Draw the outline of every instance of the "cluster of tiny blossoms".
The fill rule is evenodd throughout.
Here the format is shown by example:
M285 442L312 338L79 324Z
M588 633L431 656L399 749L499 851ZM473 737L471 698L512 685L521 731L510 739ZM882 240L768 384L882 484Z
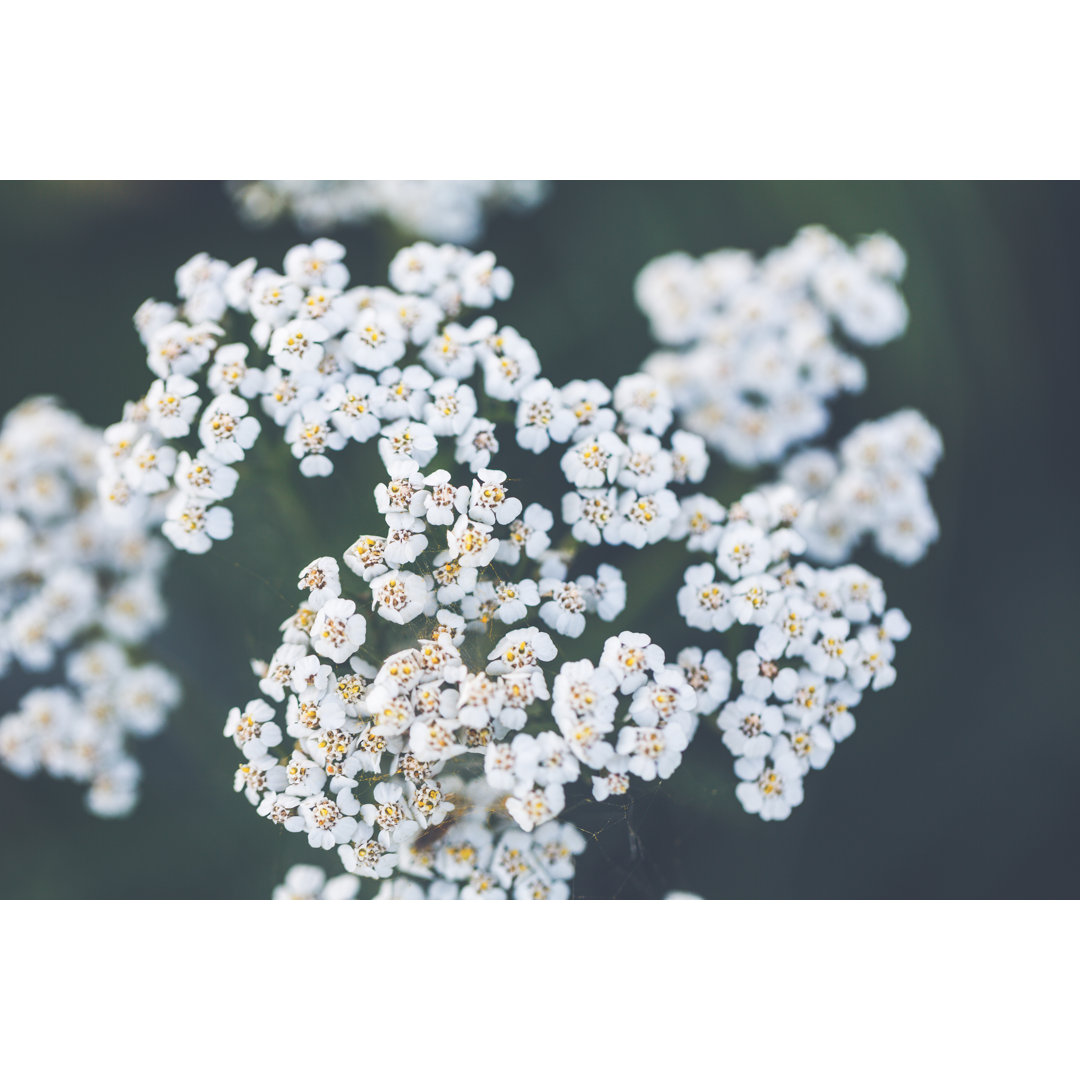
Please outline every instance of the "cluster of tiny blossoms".
M864 536L870 534L880 552L907 565L921 560L930 544L936 540L940 529L925 486L943 451L940 433L915 410L903 410L888 417L859 425L840 444L838 455L824 448L809 449L791 457L783 468L782 477L818 506L806 534L809 555L822 562L835 563L846 559Z
M175 679L157 665L133 663L130 650L158 627L165 614L159 586L168 548L138 526L118 526L104 516L95 494L102 434L50 399L35 397L10 412L0 429L0 677L13 665L36 674L49 672L65 654L66 684L27 691L16 710L0 719L0 762L17 775L30 776L43 769L51 776L88 784L87 806L94 813L108 816L128 812L136 801L139 767L126 751L126 738L156 734L180 696Z
M729 508L726 528L701 549L715 556L713 561L688 568L678 596L679 610L690 627L725 631L737 623L755 630L752 646L737 654L735 675L740 686L716 717L725 744L735 757L736 794L745 809L767 820L783 820L803 799L803 776L828 764L836 744L855 731L854 713L866 689L883 690L895 682L895 642L907 637L910 627L900 610L887 610L882 582L855 564L826 570L791 560L806 548L801 532L813 530L814 506L801 509L792 488L774 487L753 492ZM732 582L717 579L716 568Z
M332 456L350 443L376 440L384 460L430 461L440 435L456 439L456 460L482 467L496 448L492 424L478 417L476 392L466 383L475 373L483 375L484 392L494 400L513 401L520 388L533 381L539 365L530 343L486 316L465 325L456 320L468 309L484 309L511 292L512 277L489 252L476 255L462 248L420 242L400 252L389 269L394 288L349 287L342 245L322 239L289 250L282 273L257 267L253 258L234 267L200 253L176 272L181 306L147 300L136 314L136 324L148 349L148 365L157 377L144 398L125 407L123 420L106 430L108 468L100 484L104 508L124 521L164 515L163 532L176 547L198 554L232 533L232 514L220 503L232 495L239 479L236 467L259 437L264 425L250 413L252 402L282 431L304 477L327 476L333 471ZM248 324L253 345L268 356L267 367L257 366L245 341L227 341L226 323ZM401 363L408 352L419 362ZM181 439L198 439L184 450Z
M821 226L801 230L788 246L773 251L759 262L747 251L721 250L697 259L683 253L668 254L649 263L638 276L635 293L658 341L668 349L652 354L643 367L666 384L687 428L698 433L734 463L745 466L778 461L791 445L821 435L828 423L827 401L842 392L861 391L867 375L861 361L844 351L834 338L835 327L850 341L871 346L884 344L903 333L909 314L897 286L907 262L897 242L881 233L867 238L851 249Z
M479 237L487 214L504 209L523 211L532 210L546 197L549 185L541 181L269 181L263 180L227 185L243 216L257 225L269 224L284 216L292 217L304 231L326 230L341 225L359 225L375 218L384 218L401 233L438 242L471 243Z
M717 648L686 647L671 663L650 636L626 631L607 637L598 657L565 657L591 617L612 622L625 609L627 586L619 570L591 550L675 541L712 561L689 569L676 601L689 626L707 633L761 622L782 589L797 589L787 559L805 551L795 490L775 487L751 494L729 511L698 489L709 463L702 437L672 428L673 403L662 383L647 373L629 374L610 388L596 380L575 380L558 389L542 376L534 349L514 330L482 317L467 330L455 325L420 336L418 363L394 369L366 408L387 476L373 491L383 526L356 539L341 557L363 583L360 602L344 594L338 559L324 555L300 571L298 586L308 596L282 625L282 643L268 662L255 665L262 697L230 712L224 732L245 755L235 783L262 815L327 851L334 847L349 874L382 879L432 865L428 852L459 805L463 783L480 781L498 797L464 802L517 836L554 824L566 807L566 785L587 779L595 800L626 793L634 776L646 781L671 777L704 716L717 716L730 692L732 666ZM567 488L556 515L538 502L524 507L498 463L504 431L478 413L478 393L491 403L509 403L516 446L537 455L555 448ZM416 296L438 295L446 284L444 250L421 243L398 253L390 279ZM465 845L469 858L426 895L445 895L462 880L523 894L531 890L493 874L495 841ZM490 284L506 296L511 285L508 272L494 268ZM570 572L579 555L591 558L591 573ZM395 630L419 620L421 633ZM364 606L379 616L369 636L369 621ZM484 382L467 385L479 368ZM729 581L713 581L717 567Z
M444 783L453 800L454 809L440 825L425 832L417 842L401 849L395 875L383 879L374 900L516 899L521 900L569 899L575 856L584 851L585 837L571 824L551 821L527 833L514 825L502 811L503 792L492 789L482 777L466 783L459 777L447 777ZM328 880L318 867L302 865L290 869L283 884L274 890L274 899L353 899L359 890L359 878L348 873Z

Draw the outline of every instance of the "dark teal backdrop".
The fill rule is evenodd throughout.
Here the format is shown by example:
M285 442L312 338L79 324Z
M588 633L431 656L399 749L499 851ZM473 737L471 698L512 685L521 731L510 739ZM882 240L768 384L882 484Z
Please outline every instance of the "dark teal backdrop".
M806 802L786 824L767 824L743 814L734 799L730 757L713 731L703 730L673 781L642 793L624 813L581 806L582 823L600 834L579 864L579 895L655 897L674 887L718 897L1072 897L1080 893L1076 843L1080 806L1076 645L1078 611L1076 466L1080 192L1071 184L563 183L537 213L493 219L481 242L515 273L515 294L497 313L532 341L553 381L588 373L611 379L636 368L653 346L632 298L633 277L648 259L679 248L697 254L730 245L765 252L805 224L820 221L848 240L877 228L892 232L908 251L909 332L884 350L866 350L869 389L835 410L833 433L904 406L918 407L942 430L947 452L930 487L943 535L923 564L906 569L864 554L915 628L899 655L897 685L862 704L857 733L807 785ZM132 818L104 823L83 812L79 788L45 779L22 781L0 772L0 897L266 897L289 865L309 858L307 845L266 825L230 787L235 753L220 734L227 708L253 695L246 659L271 651L277 624L295 602L294 571L318 553L339 553L372 513L367 465L358 454L328 481L300 484L281 445L255 461L235 503L237 536L205 558L178 557L169 576L172 619L151 649L184 676L186 699L164 735L137 748L146 773L143 799ZM241 226L220 184L6 184L0 185L0 297L4 323L0 413L31 393L54 393L98 425L115 419L125 398L143 393L150 377L129 317L145 296L172 299L174 268L202 249L234 262L250 254L274 266L300 235L285 222L260 232ZM356 283L381 284L397 240L383 228L337 230ZM755 478L718 467L716 481L730 497ZM648 621L675 634L678 625L665 600ZM0 710L11 708L22 688L12 679L0 686ZM542 499L545 479L525 476Z

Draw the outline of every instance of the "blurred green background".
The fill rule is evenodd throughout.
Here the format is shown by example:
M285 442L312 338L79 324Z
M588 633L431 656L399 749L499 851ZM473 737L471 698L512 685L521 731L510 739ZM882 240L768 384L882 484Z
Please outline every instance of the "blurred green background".
M880 228L894 234L910 256L904 289L913 316L906 336L881 350L859 350L869 369L869 388L835 408L830 442L859 422L911 405L943 430L946 453L930 488L943 536L922 564L905 569L864 551L857 558L885 580L890 603L904 608L915 630L898 655L899 682L863 701L857 732L806 785L806 801L785 824L745 816L735 800L731 757L706 724L671 782L647 786L623 809L571 798L576 820L597 836L579 862L577 896L658 898L673 888L719 897L1071 897L1080 893L1077 697L1073 686L1078 596L1075 461L1080 224L1080 191L1072 184L864 183L621 183L560 183L537 213L492 218L480 242L515 273L515 295L495 312L533 342L553 382L585 374L610 380L635 369L654 346L631 294L635 274L649 259L668 252L743 247L761 254L817 221L849 240ZM145 771L142 801L128 820L100 821L83 811L81 788L46 778L22 781L0 771L0 897L264 898L295 861L316 861L336 873L337 860L266 824L231 787L237 753L220 734L227 709L255 695L247 658L270 655L279 622L296 606L295 572L315 555L340 553L372 517L370 458L350 451L330 480L301 482L280 440L267 438L251 458L236 501L236 535L204 557L176 556L168 578L171 620L149 649L185 679L185 700L163 735L134 747ZM172 300L174 269L198 250L235 262L251 254L273 267L301 236L288 221L260 231L242 225L220 183L0 184L0 284L5 326L0 414L31 393L53 393L99 426L118 418L124 400L143 393L151 377L129 317L145 297ZM398 239L383 225L330 232L348 246L353 283L382 284ZM673 546L650 603L633 621L667 645L682 643L672 594L681 572ZM728 500L759 478L717 463L710 478ZM14 706L26 684L10 678L0 685L0 713ZM533 466L520 485L542 500L547 480ZM626 559L654 568L664 548Z

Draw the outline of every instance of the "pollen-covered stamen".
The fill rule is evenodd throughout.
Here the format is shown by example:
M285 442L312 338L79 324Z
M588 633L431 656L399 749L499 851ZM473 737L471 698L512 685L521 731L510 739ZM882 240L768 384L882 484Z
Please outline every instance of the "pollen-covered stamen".
M586 598L576 582L561 582L553 589L552 598L565 611L576 614L586 611Z
M706 610L717 611L724 607L728 601L727 591L717 584L709 584L698 588L696 595L698 605Z
M325 452L329 430L326 425L318 422L308 422L301 427L297 440L307 453L311 454Z
M757 780L757 785L763 796L768 797L778 797L782 795L784 788L784 783L782 775L774 770L766 769Z
M311 591L320 590L325 588L327 584L327 579L325 571L317 565L313 565L304 575L301 579L300 586Z
M366 680L358 674L352 673L338 677L336 687L339 695L347 706L355 706L362 700L366 693L367 685Z
M351 549L351 554L355 556L365 569L375 567L383 563L387 541L386 538L374 536L363 536L358 539Z
M609 523L613 515L613 509L609 499L599 496L593 496L583 501L581 505L581 516L587 521L602 529Z
M336 648L343 646L348 642L348 628L346 620L326 615L323 620L323 626L320 635L328 644Z
M299 392L299 385L295 380L287 376L283 376L275 385L270 392L271 397L279 404L284 405L290 405L295 399Z

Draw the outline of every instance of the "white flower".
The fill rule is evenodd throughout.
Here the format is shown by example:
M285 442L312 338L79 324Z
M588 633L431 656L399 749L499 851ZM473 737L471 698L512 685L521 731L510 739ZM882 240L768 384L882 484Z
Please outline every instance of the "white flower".
M542 596L553 597L541 605L539 613L541 618L557 632L569 637L578 637L583 632L585 625L586 596L578 582L566 582L551 578L542 578L539 583L539 591Z
M208 322L191 326L179 321L165 324L151 336L148 348L147 363L153 373L163 380L172 375L191 375L200 369L207 361L215 344L214 336L223 332L220 327Z
M717 723L723 734L723 741L733 755L755 758L763 757L769 753L773 744L773 738L782 730L784 721L783 714L778 707L767 705L761 700L742 693L738 699L725 705L718 716Z
M473 481L468 513L475 520L490 524L498 523L504 525L509 524L522 512L522 503L518 498L507 497L505 485L506 474L500 470L480 469L477 473L477 478Z
M224 730L224 735L233 739L235 745L242 750L247 758L264 758L269 748L279 745L282 739L281 728L273 722L274 709L259 698L248 702L244 709L234 708L229 713Z
M743 781L736 786L736 795L745 810L749 813L756 813L764 820L784 820L788 818L793 807L800 805L803 800L803 790L801 776L790 759L784 759L784 769L779 762L772 766L767 765L764 758L744 758L737 759L736 772Z
M526 832L530 832L538 826L557 817L562 811L565 805L565 795L561 785L553 783L542 788L533 787L521 795L509 798L506 803L506 808L518 825Z
M708 465L708 456L705 445L705 441L701 436L677 429L671 436L670 458L674 480L679 483L700 483L704 478Z
M166 520L162 528L163 533L176 547L194 554L202 554L209 550L214 540L228 539L233 533L233 519L230 511L220 506L211 506L202 500L180 491L169 503L166 513Z
M233 343L219 347L214 356L213 362L207 374L207 384L215 394L234 393L245 398L250 398L262 392L265 378L264 372L258 369L249 367L247 363L248 347L242 343Z
M255 272L251 277L248 293L248 309L259 325L264 326L267 330L284 325L299 310L303 295L301 286L271 270L265 268ZM270 339L267 331L263 344Z
M435 598L431 587L425 579L419 575L401 570L392 570L370 581L373 600L373 607L381 617L398 624L404 624L422 614L431 615L435 613Z
M488 745L484 758L485 776L491 787L497 790L512 791L520 786L531 787L537 766L538 752L534 738L528 735L519 735L510 743L493 743Z
M616 755L609 759L606 772L593 776L592 796L597 802L602 802L612 795L623 795L628 791L630 780L628 769L629 759L620 755Z
M462 566L479 567L489 565L500 546L500 541L492 537L492 526L474 521L463 515L458 520L452 530L448 530L447 539L451 555L459 561Z
M720 569L734 581L746 575L760 574L768 567L770 550L765 533L758 527L745 521L732 521L723 531L718 545L716 562Z
M590 660L564 663L554 681L552 712L565 736L567 726L572 727L588 721L604 731L612 731L617 703L616 693L619 683L614 673L608 668L594 666Z
M714 581L715 569L707 563L687 568L684 574L685 584L678 590L677 597L678 610L689 625L697 629L723 631L728 629L736 619L731 602L730 586Z
M550 445L552 441L562 443L567 441L577 426L577 420L573 413L563 404L562 395L547 378L537 378L525 385L520 392L515 423L517 431L516 439L520 446L537 454L544 452Z
M349 873L376 879L387 878L394 870L398 861L398 855L387 851L383 845L372 839L373 827L361 821L356 828L351 843L338 847L338 852L344 867Z
M763 626L771 622L779 607L782 599L780 592L780 583L776 578L763 574L756 574L739 580L732 588L731 608L740 624L749 624Z
M488 674L499 675L514 670L541 664L553 659L557 653L557 649L549 636L535 627L529 627L521 630L512 631L505 635L488 655L489 663L487 668Z
M617 525L617 533L619 541L639 549L648 544L656 543L667 537L679 510L678 501L672 492L664 489L651 494L639 494L633 491L626 491L620 496L618 505L619 519Z
M497 680L499 698L503 704L495 719L509 730L520 730L527 721L527 708L537 700L549 700L549 695L542 670L536 668L522 668L500 675Z
M378 484L374 490L377 508L382 515L397 514L419 517L424 515L428 495L424 487L425 481L416 462L409 458L398 458L388 465L389 482Z
M699 647L688 647L678 652L677 661L683 672L687 683L696 693L695 711L702 716L715 711L729 696L732 678L732 664L716 649L703 653Z
M744 691L751 696L763 700L775 695L779 700L790 700L796 686L798 677L796 669L788 667L780 667L776 662L776 657L771 655L772 650L762 647L762 636L759 634L758 643L754 650L745 650L737 656L737 674Z
M291 685L294 669L299 662L307 655L305 647L299 644L285 643L276 650L258 684L260 692L278 702L284 699L285 687Z
M562 516L565 523L571 525L573 538L597 547L602 542L614 544L619 542L623 521L618 514L615 489L593 488L565 493L562 502Z
M285 789L287 781L287 770L281 766L271 756L249 759L239 766L234 775L234 791L243 791L250 804L257 807L264 792L279 792Z
M586 600L587 609L596 612L600 618L606 621L612 621L622 613L626 605L626 583L621 572L615 567L605 563L598 566L595 578L584 576L578 579L578 584Z
M192 421L202 402L197 395L198 383L182 375L171 375L166 379L153 381L145 400L151 425L165 438L183 437L189 433Z
M611 400L611 390L597 379L587 380L574 380L567 384L561 391L564 404L571 412L577 424L576 430L571 434L578 439L585 439L604 431L611 431L615 424L615 415L613 410L605 407Z
M850 625L846 619L828 619L821 622L819 628L819 636L815 642L808 646L803 655L805 660L816 673L835 680L842 680L858 659L861 649L858 641L849 639Z
M154 494L168 489L170 477L176 466L177 454L175 449L167 445L156 445L157 439L149 432L141 437L122 467L122 475L134 491L146 494Z
M329 901L354 899L360 885L354 876L342 875L327 880L325 872L321 868L300 864L292 867L286 874L282 885L274 887L272 899L276 901L303 900L318 900Z
M385 573L388 568L385 561L386 538L372 535L366 535L358 538L343 555L343 559L349 568L369 582Z
M488 396L497 400L518 401L523 388L527 387L539 374L540 364L536 352L530 343L511 327L504 327L499 332L484 339L477 351L483 365L485 381L485 390Z
M650 494L663 488L673 479L673 469L670 454L661 447L660 440L654 436L638 431L631 431L627 437L628 454L618 477L619 483L642 494Z
M869 627L860 632L857 644L859 648L856 663L849 669L848 676L851 682L857 689L862 690L869 686L875 690L885 689L896 681L896 671L890 662L891 641L883 644L875 629Z
M451 483L451 474L446 470L440 469L428 475L425 481L428 487L424 515L429 524L440 526L447 526L452 524L458 516L466 513L469 500L469 488L464 486L456 486Z
M472 256L458 273L462 291L461 297L462 303L470 307L485 308L490 307L495 299L504 300L509 297L513 287L513 277L507 269L495 265L496 259L492 252L488 251Z
M619 692L623 694L632 694L645 683L650 672L660 671L664 663L664 654L662 649L651 641L648 635L624 631L616 637L611 637L606 640L600 661L600 666L612 672L617 680Z
M449 551L442 551L434 560L433 578L437 586L437 599L440 604L454 604L460 601L467 602L477 585L478 571L476 567L465 566ZM473 620L478 617L478 613L470 613L468 617ZM488 614L493 614L493 607Z
M331 557L321 557L308 564L299 574L298 588L309 590L309 605L317 611L329 600L339 597L341 592L339 568L336 560Z
M489 465L493 454L498 453L499 444L495 434L495 425L490 421L475 416L457 440L455 454L455 461L460 464L465 464L475 472Z
M618 437L609 431L604 431L574 444L565 452L561 460L561 465L567 479L577 488L597 488L607 483L612 483L618 474L626 457L626 447Z
M341 261L345 255L345 248L335 241L320 237L309 245L303 244L294 246L286 254L284 261L285 273L290 280L306 288L323 286L333 289L342 289L348 284L348 272Z
M357 802L349 791L341 791L335 801L323 795L312 795L300 803L299 810L306 826L310 847L326 850L348 841L357 830L357 821L345 813L346 808ZM353 812L360 808L357 804Z
M327 451L343 449L347 439L332 425L325 409L316 402L307 402L291 417L284 435L294 457L300 459L300 472L307 477L330 475L334 465L327 456Z
M517 565L523 553L529 559L538 559L550 546L549 532L552 528L554 519L550 511L539 504L533 503L526 508L522 517L510 524L508 537L499 541L499 546L495 558L510 565Z
M451 377L458 380L467 380L473 373L476 362L475 344L479 339L476 330L464 328L455 323L444 326L442 334L432 338L421 352L421 358L436 376L442 378ZM494 327L494 320L488 320L488 324L481 325L485 320L478 320L477 327L481 332Z
M435 434L441 436L450 435L459 436L467 429L477 412L477 402L472 388L462 384L453 378L448 377L439 380L430 385L428 392L430 399L423 407L423 419Z
M645 684L636 690L629 708L630 717L636 724L649 727L675 724L683 728L689 735L697 726L693 715L696 702L696 694L688 684L681 669L674 665L667 665L652 674Z
M380 455L388 468L398 459L409 458L422 467L428 463L437 451L437 441L433 432L426 425L410 419L402 419L383 428L382 435L378 443Z
M298 372L286 373L272 365L265 370L264 391L260 399L263 410L268 413L275 424L285 426L304 404L317 398L320 378L317 372Z
M366 621L362 615L356 613L356 602L338 597L327 601L319 610L311 631L312 648L321 655L339 664L357 651L366 639Z
M447 272L447 260L445 251L426 241L421 241L398 251L391 263L389 270L389 279L394 287L402 292L424 294L431 292L443 281Z
M655 434L662 434L672 423L672 404L669 394L661 383L644 372L620 377L614 388L614 406L629 426L651 431Z
M807 669L803 669L798 674L795 685L790 691L790 699L786 687L774 686L774 695L786 702L783 708L784 714L805 728L821 719L824 709L827 680Z
M238 478L236 470L220 461L205 449L200 449L193 459L185 450L178 455L172 479L178 490L186 492L194 497L210 502L227 499L233 494ZM166 448L162 448L159 452L163 454Z
M202 415L199 426L199 437L203 444L216 459L228 465L244 458L244 451L251 448L260 432L259 420L247 415L249 407L245 400L232 394L223 394L213 399Z
M379 828L379 843L390 849L410 841L420 830L420 824L411 817L400 785L383 781L376 785L373 792L376 803L364 805L361 809L361 816L368 825Z
M426 404L429 400L428 389L433 383L432 375L420 365L410 365L401 370L390 366L378 374L378 385L372 393L372 405L383 419L392 420L409 417L418 421L426 411ZM442 434L436 428L432 427L436 434Z
M670 777L681 762L682 752L687 746L687 736L681 727L673 724L663 728L628 725L620 730L617 745L617 753L628 758L627 770L647 781L658 778L665 779Z
M375 410L373 396L377 384L371 376L362 374L352 374L342 382L332 384L320 401L330 420L343 434L357 442L365 442L381 431L380 417Z
M272 332L267 350L270 356L274 358L276 366L287 372L310 372L315 370L323 357L324 351L322 344L329 336L326 328L320 322L302 318L293 320Z
M385 547L384 558L388 565L394 568L413 561L428 547L428 537L424 534L425 522L421 519L415 518L407 514L398 514L392 513L387 515L387 522L389 529Z
M789 724L781 737L777 742L773 752L779 770L786 772L798 772L804 775L811 769L821 769L828 763L835 747L834 739L824 724L816 724L805 730L797 725Z
M715 552L723 531L721 525L725 516L724 508L713 498L703 495L693 495L681 500L678 513L672 524L668 535L670 539L679 540L686 539L686 546L689 551Z

